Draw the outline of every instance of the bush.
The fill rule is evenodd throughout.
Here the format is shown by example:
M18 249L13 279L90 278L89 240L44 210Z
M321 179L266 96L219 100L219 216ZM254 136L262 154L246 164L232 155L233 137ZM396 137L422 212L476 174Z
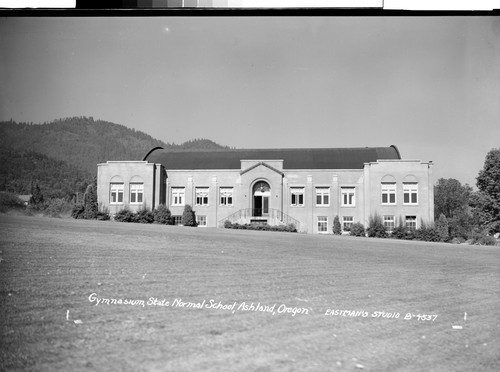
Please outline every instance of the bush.
M405 225L400 225L398 226L397 226L392 230L391 237L397 239L405 239L407 234L408 230Z
M135 214L127 208L123 208L116 213L114 217L114 220L120 222L135 222Z
M185 205L183 214L181 220L181 224L185 226L195 227L197 226L195 214L190 205Z
M38 184L35 185L34 188L32 184L31 191L32 196L30 198L29 204L32 205L39 205L44 202L44 198L40 188Z
M369 226L367 230L367 233L368 237L386 238L388 235L386 229L384 225L381 217L377 214L369 217Z
M448 241L449 237L449 229L448 220L447 220L445 215L441 213L437 222L436 223L436 227L437 233L439 237L439 241L443 242Z
M228 219L224 223L224 228L229 229L255 230L262 231L267 231L290 232L297 232L296 226L292 223L284 225L278 225L272 226L267 224L259 223L242 224L236 223L231 223Z
M81 203L78 203L74 205L71 213L71 216L76 219L83 219L84 217L85 206Z
M496 239L492 236L487 235L485 232L474 232L472 235L470 244L475 245L486 245L493 246L497 244L497 243Z
M449 242L452 244L461 244L465 242L466 240L460 237L456 238L452 238Z
M145 208L142 208L136 212L134 216L134 220L131 222L150 224L148 223L153 223L154 219L154 213Z
M449 237L453 238L457 237L458 238L468 239L472 234L472 217L465 213L462 213L452 217L448 220L449 228Z
M337 214L334 218L333 225L333 234L336 235L341 235L342 231L340 221L338 216Z
M23 209L25 206L23 201L14 194L6 192L0 192L0 212L7 212L8 210L15 209Z
M419 229L417 229L414 233L414 239L416 240L432 242L438 242L442 241L439 233L437 229L433 227L428 227L424 225Z
M96 215L97 220L105 221L106 220L110 220L110 217L109 210L108 209L101 211L97 212L97 217Z
M72 213L72 203L67 201L63 198L55 198L53 199L49 199L45 201L41 207L44 216L54 217L56 218L60 218L62 214Z
M160 224L171 225L173 222L170 210L164 205L160 205L153 211L153 215L154 221Z
M365 230L364 225L359 222L355 222L351 227L349 234L352 236L364 237L365 235Z

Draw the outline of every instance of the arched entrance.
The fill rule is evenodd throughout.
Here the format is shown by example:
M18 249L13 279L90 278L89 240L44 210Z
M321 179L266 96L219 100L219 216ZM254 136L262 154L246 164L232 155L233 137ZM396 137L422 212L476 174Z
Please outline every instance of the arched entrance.
M271 193L270 191L270 187L268 183L264 181L258 181L253 187L252 193L253 197L253 205L252 212L253 216L257 217L266 216L269 214L269 202Z

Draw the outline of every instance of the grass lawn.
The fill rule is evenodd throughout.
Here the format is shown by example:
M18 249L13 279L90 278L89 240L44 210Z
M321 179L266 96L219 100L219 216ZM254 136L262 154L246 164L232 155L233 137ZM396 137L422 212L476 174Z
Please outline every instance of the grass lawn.
M133 224L6 215L0 216L0 370L65 371L105 370L128 371L364 371L500 371L500 248L330 236ZM271 312L242 310L252 304L266 306ZM103 303L104 299L120 299L129 304ZM377 317L378 312L391 313L393 318ZM209 308L220 303L232 309Z

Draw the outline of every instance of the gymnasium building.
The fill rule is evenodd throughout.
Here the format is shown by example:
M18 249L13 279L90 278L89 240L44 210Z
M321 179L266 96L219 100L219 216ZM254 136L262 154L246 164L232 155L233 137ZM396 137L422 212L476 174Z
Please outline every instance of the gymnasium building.
M163 204L169 208L176 224L180 223L185 204L192 205L199 227L223 227L225 221L244 223L266 223L273 225L293 223L300 232L332 234L334 216L339 216L340 222L346 232L354 222L361 222L367 227L370 216L379 214L388 230L401 223L413 229L418 228L423 223L433 222L434 210L433 184L431 178L432 162L402 159L398 149L395 145L387 147L284 149L242 149L199 151L166 151L160 148L152 149L142 161L109 161L98 165L98 202L113 214L126 207L132 210L143 208L153 209Z

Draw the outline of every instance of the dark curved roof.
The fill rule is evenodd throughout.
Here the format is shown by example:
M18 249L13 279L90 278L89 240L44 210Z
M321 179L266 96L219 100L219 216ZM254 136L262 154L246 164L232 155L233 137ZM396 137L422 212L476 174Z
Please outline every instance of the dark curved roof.
M143 159L149 162L162 164L168 170L226 169L241 169L241 160L283 160L283 169L360 169L364 168L364 163L387 159L402 159L398 150L395 145L388 147L341 148L280 149L245 149L172 151L158 150L152 151Z

